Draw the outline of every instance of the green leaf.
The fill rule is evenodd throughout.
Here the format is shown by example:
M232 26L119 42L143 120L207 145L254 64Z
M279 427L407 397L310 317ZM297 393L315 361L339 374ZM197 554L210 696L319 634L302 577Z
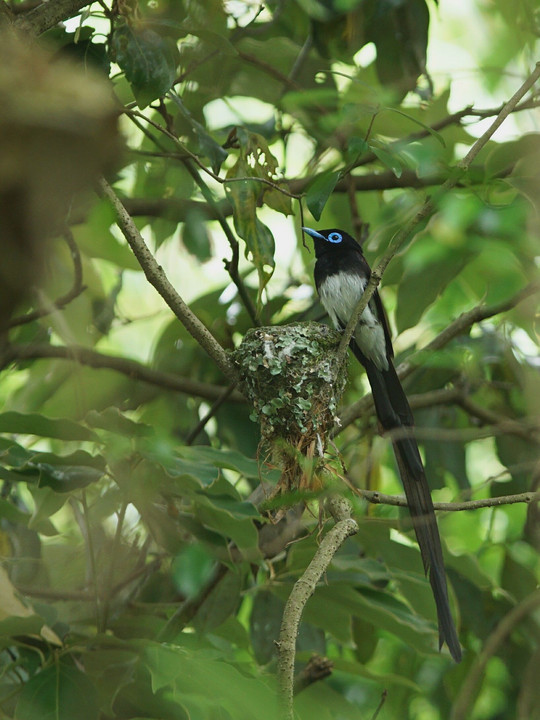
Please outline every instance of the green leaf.
M133 26L127 23L123 18L119 18L113 31L110 43L110 50L113 60L121 67L130 83L138 105L142 109L154 100L164 95L172 86L176 78L177 70L178 53L175 42L170 38L161 36L154 31L143 26Z
M400 178L402 173L402 166L396 153L394 153L383 148L372 144L371 149L381 162L393 172L397 178Z
M205 215L202 211L195 209L189 209L182 230L182 241L186 249L202 263L206 262L212 257L211 244Z
M38 463L34 466L39 470L39 476L38 487L48 487L58 493L64 493L88 486L89 484L99 481L103 476L103 471L91 467L83 466L67 466L55 467L46 463Z
M184 597L189 598L195 597L208 581L212 575L215 565L215 560L205 549L203 545L199 544L191 544L182 550L174 559L171 566L171 577L174 584L177 589Z
M74 720L98 720L99 714L99 706L97 690L87 675L77 668L64 662L57 661L53 666L42 671L28 681L23 687L16 706L15 715L15 720Z
M323 210L340 177L340 171L334 171L320 174L309 187L306 193L306 203L308 208L315 219L319 221Z
M369 145L362 137L353 136L348 140L345 157L348 165L354 165L360 156L367 152L369 149Z
M276 654L275 638L279 637L279 633L283 616L284 602L273 593L261 589L254 597L250 619L250 636L253 649L257 662L262 665L267 664Z
M199 462L209 463L216 467L230 469L235 471L247 478L254 479L259 479L261 473L261 469L257 461L247 457L236 450L224 448L216 448L200 445L201 446L185 447L179 448L179 452L184 458Z
M194 622L195 628L202 633L208 633L219 627L223 623L230 617L234 617L235 612L241 601L242 581L242 575L239 571L230 570L212 590L201 606L195 617Z
M16 412L5 412L0 415L0 432L16 434L26 434L61 439L65 441L100 441L95 433L87 428L69 419L54 419L35 413L23 414Z
M438 298L448 285L467 265L474 253L468 248L457 248L439 243L435 243L431 235L423 235L409 251L406 258L407 267L398 285L398 294L396 314L396 325L399 332L416 325L427 308ZM419 292L419 287L423 289Z
M229 664L213 659L207 652L189 653L183 649L163 646L154 643L147 645L143 653L142 660L150 673L154 692L167 688L171 689L178 701L189 713L190 718L214 718L218 710L225 711L235 720L253 720L254 716L261 720L274 720L279 717L275 692L260 680L245 675Z
M260 558L260 552L258 548L258 533L253 521L259 514L251 503L236 501L224 496L209 496L198 493L196 503L195 514L205 526L218 532L228 538L232 539L240 550L248 552L251 559Z
M247 180L241 180L237 182L229 183L226 187L227 194L233 207L234 224L238 235L246 242L246 257L251 258L258 272L259 280L259 299L263 291L273 274L275 265L274 255L275 249L274 239L270 229L257 218L257 201L260 191L259 183Z
M132 437L144 437L154 435L154 429L150 426L143 423L135 422L126 417L116 407L110 407L100 412L92 410L86 415L86 421L91 427L103 429L111 432Z
M72 227L74 238L79 248L87 257L103 259L121 268L136 271L141 271L141 267L128 245L122 243L109 231L115 220L115 214L114 210L108 201L103 200L96 203L91 209L85 222Z

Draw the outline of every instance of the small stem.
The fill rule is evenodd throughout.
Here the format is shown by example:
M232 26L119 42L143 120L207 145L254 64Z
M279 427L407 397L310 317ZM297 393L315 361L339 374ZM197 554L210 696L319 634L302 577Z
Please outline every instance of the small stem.
M237 380L235 368L222 347L186 304L169 281L163 269L157 262L144 241L138 229L116 194L105 179L100 179L99 184L100 193L109 200L116 212L118 225L136 257L144 272L147 279L163 298L170 308L186 329L216 363L225 376L233 382Z
M326 534L313 558L301 577L296 582L287 601L285 606L277 648L278 654L278 679L283 710L283 720L294 720L293 698L294 688L295 649L299 625L304 608L308 600L314 592L317 584L338 550L346 539L358 531L358 526L355 520L350 517L351 509L347 501L342 498L338 499L330 498L329 503L330 509L336 520L336 525Z

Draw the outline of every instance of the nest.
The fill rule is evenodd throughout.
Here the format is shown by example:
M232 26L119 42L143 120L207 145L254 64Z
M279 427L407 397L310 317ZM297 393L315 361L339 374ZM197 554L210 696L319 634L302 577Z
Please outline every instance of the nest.
M336 355L340 337L339 333L324 325L312 322L275 327L265 327L250 330L233 356L243 383L243 390L253 405L252 419L260 423L263 443L270 446L282 469L279 490L317 489L317 472L325 451L328 433L335 424L336 411L346 382L346 362L336 374Z

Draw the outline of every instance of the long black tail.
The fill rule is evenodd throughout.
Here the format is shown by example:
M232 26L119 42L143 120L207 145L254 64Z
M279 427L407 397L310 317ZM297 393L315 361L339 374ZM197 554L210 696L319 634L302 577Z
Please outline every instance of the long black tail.
M426 574L429 578L436 604L439 630L439 646L446 642L452 656L457 663L461 660L461 649L455 626L450 611L442 549L432 500L423 465L416 441L412 434L405 434L392 440L393 447ZM414 424L412 412L394 367L390 359L389 369L385 371L378 370L372 362L366 358L353 340L351 348L366 370L372 391L376 412L383 429L388 431L412 428Z

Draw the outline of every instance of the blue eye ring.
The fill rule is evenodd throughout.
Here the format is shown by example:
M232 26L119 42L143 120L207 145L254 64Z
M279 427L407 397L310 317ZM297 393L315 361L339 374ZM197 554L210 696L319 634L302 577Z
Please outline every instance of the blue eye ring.
M332 243L340 243L343 239L341 234L337 232L333 232L328 235L327 240Z

